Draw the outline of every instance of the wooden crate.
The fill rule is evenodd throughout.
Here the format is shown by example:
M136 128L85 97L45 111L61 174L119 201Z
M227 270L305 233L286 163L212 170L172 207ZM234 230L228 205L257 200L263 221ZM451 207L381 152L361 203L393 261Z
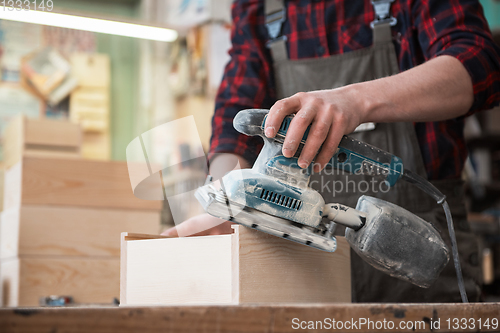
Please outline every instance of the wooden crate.
M0 261L0 300L1 306L38 306L39 298L52 295L71 295L76 303L112 303L114 297L118 297L119 291L119 261L117 257L102 258L96 257L88 258L76 258L45 256L29 256Z
M4 209L29 205L48 205L116 209L145 210L152 210L159 211L162 207L162 201L141 200L135 197L132 191L126 162L108 161L95 161L76 159L64 159L33 157L24 157L21 161L5 172L4 197Z
M83 135L82 153L82 157L86 159L97 160L103 160L105 161L110 160L111 152L111 140L109 132L105 132L101 133L97 132L85 132Z
M338 247L336 253L328 253L236 225L234 234L228 235L176 238L159 238L123 233L122 238L120 296L121 305L133 306L138 305L218 304L269 303L310 302L314 303L329 302L351 302L350 257L349 245L344 238L338 237Z
M22 156L64 157L65 158L76 158L80 157L80 149L82 141L82 132L80 126L67 121L29 118L24 115L20 115L11 121L5 131L4 138L4 160L5 168L8 169L21 160Z
M160 211L124 210L98 209L71 207L43 206L22 206L20 207L13 207L1 213L0 222L0 259L7 259L22 256L38 255L79 256L111 256L118 257L120 253L120 233L126 231L131 232L156 233L160 232Z

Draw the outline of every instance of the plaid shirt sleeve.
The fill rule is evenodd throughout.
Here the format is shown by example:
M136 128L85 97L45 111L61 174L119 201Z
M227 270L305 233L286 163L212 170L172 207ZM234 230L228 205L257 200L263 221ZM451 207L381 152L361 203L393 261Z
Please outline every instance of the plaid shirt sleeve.
M264 24L263 6L258 6L256 1L237 1L233 4L232 11L233 23L231 35L232 47L229 53L231 58L225 69L224 77L217 94L215 111L212 123L212 134L210 146L209 161L218 153L230 153L242 156L252 165L256 157L262 146L262 139L258 137L249 137L239 133L233 127L233 119L239 110L254 108L270 108L275 102L273 84L270 56L265 47L267 33Z
M474 102L467 115L481 110L490 109L497 105L500 98L500 66L499 62L500 50L493 41L489 27L485 20L482 7L477 0L446 1L442 0L420 0L413 4L412 14L414 25L418 32L418 37L425 61L441 55L453 56L461 62L468 72L472 80L474 95Z
M468 114L494 107L500 100L500 50L494 43L481 6L478 0L397 0L392 5L393 14L398 20L400 42L395 44L401 70L405 70L438 56L447 55L455 57L464 65L472 80L474 92L474 102ZM218 92L212 126L212 134L209 159L217 153L233 153L244 157L248 162L253 163L261 146L261 138L243 136L234 130L231 122L238 111L249 108L270 108L276 99L270 54L265 45L268 36L264 23L263 0L238 0L233 3L233 16L231 60L225 70L224 77ZM341 40L332 21L338 19L336 8L344 8L344 16L354 22L360 22L366 31L373 16L373 9L369 0L352 2L346 0L304 1L290 1L286 4L294 11L296 20L299 12L306 20L285 25L283 33L288 35L289 56L292 60L313 57L335 55L371 45L371 34L345 34ZM443 122L427 123L417 123L415 127L430 179L459 177L467 152L461 131L463 118ZM326 38L328 42L327 53L316 55L311 43L315 43L316 38ZM322 17L325 22L316 20L307 21L308 17ZM295 29L301 29L300 34Z

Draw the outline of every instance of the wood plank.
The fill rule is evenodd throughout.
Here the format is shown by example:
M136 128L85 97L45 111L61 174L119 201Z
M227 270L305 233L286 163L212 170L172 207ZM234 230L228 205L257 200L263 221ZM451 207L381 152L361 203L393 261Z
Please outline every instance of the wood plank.
M81 146L82 138L82 133L79 125L68 121L43 119L29 119L25 117L25 136L24 140L25 144L54 146L73 147L78 148Z
M0 325L3 333L26 333L65 332L78 333L82 332L105 333L113 332L128 333L136 332L147 333L182 333L187 332L223 333L272 332L277 333L297 331L308 332L382 332L386 331L403 332L498 332L498 328L488 327L477 328L480 319L483 324L488 317L490 324L493 318L498 318L500 303L470 303L468 304L323 304L271 305L207 306L186 307L188 306L155 307L107 308L101 307L77 308L41 308L19 309L0 309ZM384 321L394 323L395 330L378 330L368 327L368 323L348 330L326 328L295 330L292 327L295 318L307 322L323 321L327 318L335 319L336 322L359 322L363 318L376 323ZM455 318L463 318L475 321L475 329L469 326L465 329L451 330L447 325L447 319L451 321ZM407 324L409 322L415 323L416 329L399 329L401 323ZM440 322L440 328L430 328L430 322Z
M0 262L0 281L2 286L1 297L4 306L38 306L40 297L52 295L68 295L73 297L76 303L112 303L113 299L119 295L119 259L115 257L105 258L76 258L32 256L15 259ZM15 271L16 260L20 270Z
M80 151L73 147L68 147L71 149L66 149L65 147L59 146L37 146L27 145L24 150L23 156L35 157L46 158L62 158L66 159L68 158L79 159L83 157Z
M169 236L146 234L123 232L121 235L121 244L120 267L120 301L127 305L126 281L127 277L127 269L126 271L127 263L126 264L127 257L127 250L126 241L135 240L145 240L156 239L169 238Z
M82 156L87 159L98 160L102 160L106 161L110 159L111 153L111 147L110 136L109 132L88 132L84 134L82 149Z
M6 130L4 142L4 153L5 167L9 168L20 161L23 155L53 157L80 157L80 147L82 143L82 132L79 125L68 121L43 119L35 119L29 118L24 115L19 115L10 122Z
M24 127L23 125L25 117L24 115L22 116L18 116L13 118L8 124L3 135L3 160L5 169L9 168L15 164L20 161L24 148Z
M15 304L14 301L19 299L19 294L20 288L19 284L20 280L20 261L16 258L12 258L14 259L0 261L0 280L1 284L0 295L0 306L5 306L8 304Z
M351 302L350 277L350 257L349 246L343 238L339 237L337 253L329 253L314 249L243 227L235 226L235 233L227 235L161 239L148 239L144 236L130 237L126 234L122 234L121 305L133 306L140 305L219 304L309 302Z
M239 277L239 303L271 302L351 302L350 248L344 237L337 237L338 246L336 252L330 253L322 251L290 241L243 227L239 227L239 261L238 265Z
M3 200L3 209L5 210L11 207L15 207L20 205L21 197L21 191L22 169L22 163L18 162L9 169L4 171L4 177Z
M126 237L128 233L125 232L121 234L121 243L120 266L120 294L119 296L120 302L124 302L126 305L127 299L127 294L126 290L127 280L126 281L127 275L127 266L126 262L127 258L127 247L125 243L126 241Z
M207 304L228 303L232 302L231 287L231 234L214 236L179 238L139 240L126 241L126 247L122 255L125 266L121 267L126 283L122 283L121 304L148 305L171 304Z
M11 259L16 258L18 254L19 244L19 223L20 213L18 209L12 208L13 209L8 209L0 213L0 260L5 259Z
M24 205L45 205L68 206L116 209L147 210L159 211L162 207L162 201L143 200L136 198L133 194L130 183L126 162L110 161L98 161L67 159L31 157L24 157L22 161L8 170L5 175L4 209Z
M118 257L120 253L120 234L125 231L151 233L158 233L160 229L160 212L139 210L119 210L48 206L23 206L21 207L13 207L1 213L0 230L0 259L12 258L17 256L32 255L96 256L109 256Z
M150 234L136 233L124 232L121 234L124 241L137 240L142 240L157 239L172 238L171 236L157 235Z

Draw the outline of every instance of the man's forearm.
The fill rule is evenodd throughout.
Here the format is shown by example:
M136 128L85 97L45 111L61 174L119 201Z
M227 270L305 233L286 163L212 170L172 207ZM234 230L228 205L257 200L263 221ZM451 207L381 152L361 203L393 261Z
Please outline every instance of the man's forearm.
M440 56L414 68L393 76L349 86L345 89L351 89L363 101L364 116L362 116L363 122L389 122L410 121L414 122L437 121L458 117L466 114L472 105L474 99L472 81L467 71L460 61L450 56Z
M472 81L467 71L458 59L449 56L440 56L412 69L393 76L346 86L341 88L298 93L275 103L272 107L266 121L265 133L267 137L274 137L284 117L292 113L297 113L289 128L283 146L283 155L287 157L293 156L304 133L308 126L312 126L305 146L298 161L299 166L306 168L314 158L318 170L324 167L334 154L343 135L352 133L359 124L369 122L413 122L436 121L454 118L466 114L472 105L474 99ZM321 146L321 151L317 154Z

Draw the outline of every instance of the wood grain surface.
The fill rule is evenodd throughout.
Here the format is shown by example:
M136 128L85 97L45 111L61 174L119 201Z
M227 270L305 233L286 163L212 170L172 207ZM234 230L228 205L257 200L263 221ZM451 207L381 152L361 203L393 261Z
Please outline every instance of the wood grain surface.
M350 248L344 237L337 237L337 250L333 253L326 252L247 228L238 226L239 258L238 268L239 288L239 303L268 302L351 302Z
M35 155L49 157L79 157L82 140L82 133L80 125L68 121L58 120L36 119L29 118L24 115L20 115L12 120L7 126L4 137L4 160L7 169L20 161L23 155Z
M67 159L24 157L21 163L14 166L5 173L5 188L4 209L16 206L27 205L49 205L138 210L161 210L163 202L159 201L137 199L133 194L129 179L128 171L126 162Z
M128 333L136 332L147 333L185 333L189 332L224 333L271 332L275 333L290 332L389 332L389 330L375 330L366 325L349 330L315 329L293 330L294 317L301 321L323 321L326 317L344 322L358 321L362 318L373 321L392 321L397 328L402 323L415 322L425 323L420 328L407 330L391 330L397 332L498 332L498 329L488 328L471 328L451 330L447 327L447 319L462 318L476 321L497 318L500 311L500 303L442 304L341 304L252 305L226 306L200 306L112 308L99 307L79 308L44 308L0 309L0 325L3 333L59 332L74 333L92 332L97 333L109 333L113 332ZM440 320L441 325L440 329L430 329L430 323Z
M68 121L58 120L36 119L30 119L24 116L24 143L34 145L58 146L69 147L74 147L78 152L82 142L82 132L79 124Z
M3 306L37 306L40 297L52 295L64 295L73 296L75 303L112 303L113 299L119 296L119 258L80 258L50 257L37 256L35 257L26 257L18 259L2 260L0 264L0 280L2 285L0 298Z
M28 206L14 207L1 212L0 233L0 259L12 258L17 256L32 255L94 256L109 256L118 257L120 253L120 233L126 231L132 232L153 233L160 233L160 212L140 210L121 210L81 208L57 206Z
M121 274L121 305L133 306L142 305L217 304L312 302L351 302L350 265L350 257L349 246L343 237L338 237L338 250L334 253L328 253L241 226L234 226L235 232L230 235L208 236L162 239L150 239L146 236L135 236L122 235Z
M14 117L7 125L4 131L3 136L3 161L5 169L9 168L20 161L24 148L24 130L25 115L22 116Z
M121 305L129 305L196 304L232 303L231 285L232 281L231 252L231 235L212 236L131 240L124 241L122 249L121 284Z

